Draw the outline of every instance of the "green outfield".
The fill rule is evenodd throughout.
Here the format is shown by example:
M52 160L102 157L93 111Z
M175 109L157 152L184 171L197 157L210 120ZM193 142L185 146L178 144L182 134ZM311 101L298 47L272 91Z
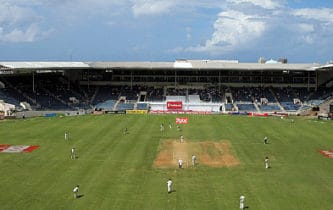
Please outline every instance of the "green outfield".
M274 117L263 118L235 116L212 115L208 116L188 115L189 125L181 125L181 132L174 126L176 115L105 115L101 116L88 116L45 118L36 118L4 121L0 122L0 144L21 145L39 145L40 147L30 153L0 153L0 210L22 209L27 210L65 209L63 210L84 209L92 210L107 209L202 209L239 209L239 195L245 195L245 206L253 210L296 210L300 209L329 210L333 209L333 160L322 155L319 151L333 149L333 121L319 121L296 117L293 123L291 119ZM186 141L194 143L195 148L202 147L200 142L228 142L230 152L239 162L232 166L211 167L200 163L200 157L198 157L198 165L180 170L175 167L161 168L155 166L154 162L164 141L178 139L180 135L184 135ZM72 191L76 184L80 186L80 198L74 200ZM167 194L167 179L172 178L174 192ZM72 146L76 148L78 158L74 160L69 159ZM265 155L270 158L271 168L265 170L264 161ZM264 136L269 137L269 144L264 145L263 140ZM160 123L165 124L165 130L160 132ZM69 139L65 142L64 134L67 130ZM168 126L169 122L173 123L172 130ZM127 126L128 134L122 134Z

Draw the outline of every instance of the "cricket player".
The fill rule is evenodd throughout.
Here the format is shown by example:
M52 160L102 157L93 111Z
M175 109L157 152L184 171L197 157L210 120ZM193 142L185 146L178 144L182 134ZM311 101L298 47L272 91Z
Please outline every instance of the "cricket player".
M196 156L194 155L192 155L192 166L195 166L196 164Z
M265 157L265 168L268 169L269 167L269 158L267 157Z
M69 133L65 132L64 137L65 140L69 139L68 138L68 134Z
M172 127L171 123L169 123L169 129L173 128Z
M184 136L182 134L180 137L180 142L183 143L184 141Z
M74 146L71 150L71 159L75 159L76 157L76 152Z
M177 131L181 131L181 129L179 125L177 125Z
M167 182L167 187L168 193L171 193L172 191L172 180L169 178Z
M182 159L179 159L178 162L179 169L182 169L183 161Z
M268 139L266 135L264 138L264 144L268 144Z
M79 189L79 185L78 185L76 186L75 186L73 190L74 198L78 198L79 194L78 196Z
M245 196L241 195L240 198L240 209L244 210L242 209L244 209L244 206Z
M124 135L128 133L128 131L127 127L126 127L123 132Z
M162 123L160 126L160 131L164 131L164 125Z

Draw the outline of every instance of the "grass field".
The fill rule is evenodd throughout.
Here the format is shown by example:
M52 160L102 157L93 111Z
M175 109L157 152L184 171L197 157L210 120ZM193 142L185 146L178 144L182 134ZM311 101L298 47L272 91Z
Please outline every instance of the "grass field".
M188 125L182 125L182 131L167 126L170 121L174 123L176 115L153 116L149 115L105 115L56 118L37 118L0 122L0 144L25 145L39 145L40 148L30 153L0 153L0 209L44 210L49 209L90 209L199 209L239 209L239 196L245 195L245 206L254 210L264 210L333 209L333 159L326 158L317 151L321 149L332 149L333 122L296 118L293 124L289 119L213 115L209 116L190 115ZM210 167L199 163L195 168L191 167L182 170L175 168L155 168L153 164L161 144L165 139L178 139L181 133L190 142L213 142L228 141L234 156L239 160L240 164L230 167ZM76 184L80 185L81 198L74 200L72 190ZM168 178L172 178L175 192L168 194L166 182ZM78 159L70 160L70 151L73 146L77 149ZM270 158L271 168L266 170L264 166L265 155ZM264 146L263 139L267 134L270 144ZM69 132L69 141L64 140L65 131ZM159 127L162 122L165 126L165 131L161 132ZM126 126L129 131L125 136L122 131Z

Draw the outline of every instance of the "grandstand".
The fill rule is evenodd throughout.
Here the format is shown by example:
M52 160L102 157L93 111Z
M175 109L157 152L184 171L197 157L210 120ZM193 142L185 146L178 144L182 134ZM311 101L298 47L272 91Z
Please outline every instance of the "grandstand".
M0 62L0 97L1 103L14 105L15 109L6 114L25 110L27 106L36 111L49 110L85 110L90 112L94 110L105 111L146 110L153 111L175 111L221 113L245 113L249 112L298 114L331 100L333 96L333 64L299 64L277 63L241 63L235 60L230 61L222 60L177 60L173 62ZM167 106L167 102L181 102L181 106L175 109ZM22 102L29 105L22 108Z

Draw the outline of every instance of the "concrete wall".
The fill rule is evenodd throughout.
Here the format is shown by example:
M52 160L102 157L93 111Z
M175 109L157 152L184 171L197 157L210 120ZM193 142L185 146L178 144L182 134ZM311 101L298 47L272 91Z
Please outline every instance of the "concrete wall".
M17 118L21 118L26 117L26 118L35 117L39 117L49 115L54 113L57 114L68 116L72 116L83 115L88 113L90 113L83 110L81 111L24 111L15 113L15 117Z

